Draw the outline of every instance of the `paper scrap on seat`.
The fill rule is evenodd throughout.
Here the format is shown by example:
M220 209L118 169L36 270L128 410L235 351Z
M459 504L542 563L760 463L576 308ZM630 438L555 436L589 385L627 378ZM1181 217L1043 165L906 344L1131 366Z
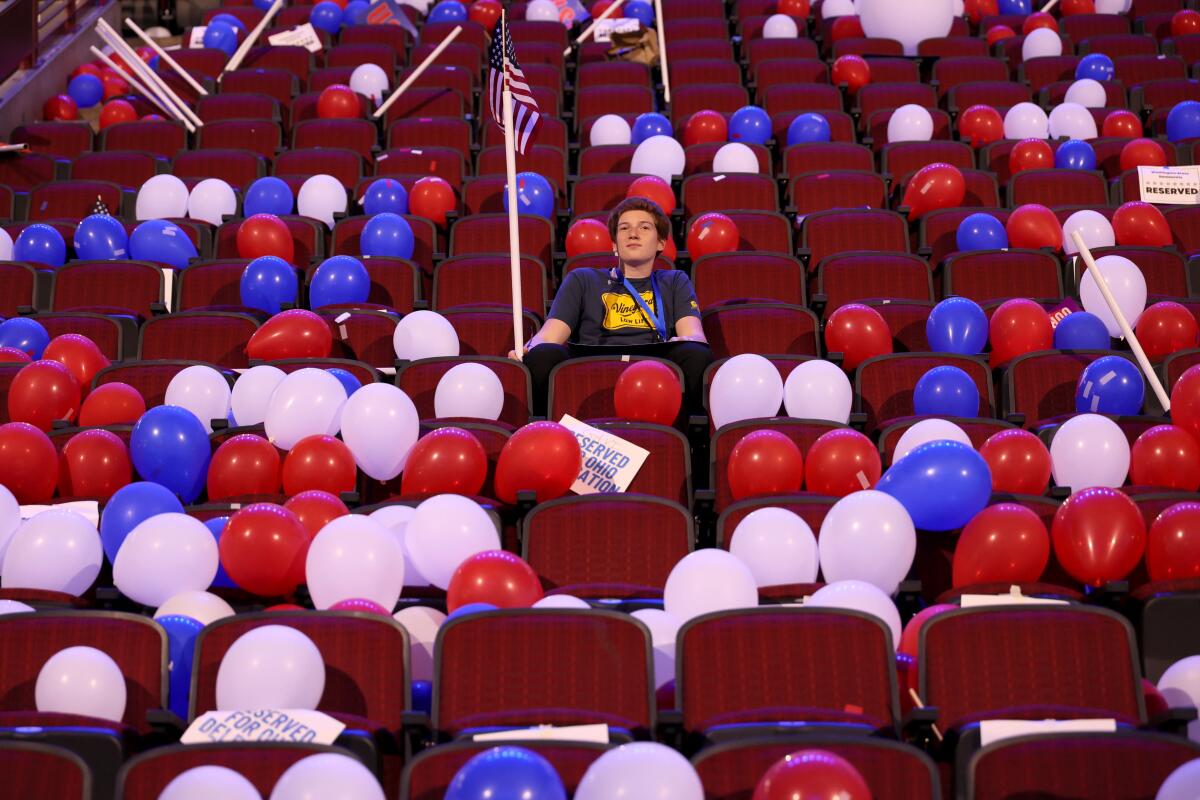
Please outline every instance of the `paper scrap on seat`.
M22 520L27 520L44 511L51 510L65 510L77 513L89 520L94 525L99 525L99 507L97 501L73 501L49 505L20 505L20 512Z
M474 741L512 741L529 740L552 741L579 741L605 744L609 743L608 726L603 723L559 727L551 726L540 726L532 728L507 730L478 734L472 737Z
M204 744L218 742L298 742L331 745L347 726L334 718L319 711L296 709L259 709L255 710L211 711L197 717L179 739L181 744Z
M1012 586L1007 594L984 595L980 594L965 594L960 597L960 604L962 608L970 608L1009 605L1070 605L1068 600L1025 596L1021 592L1018 586Z
M985 747L993 743L1004 739L1028 735L1041 735L1094 732L1109 733L1116 731L1116 719L1096 719L1054 720L984 720L980 722L981 745Z

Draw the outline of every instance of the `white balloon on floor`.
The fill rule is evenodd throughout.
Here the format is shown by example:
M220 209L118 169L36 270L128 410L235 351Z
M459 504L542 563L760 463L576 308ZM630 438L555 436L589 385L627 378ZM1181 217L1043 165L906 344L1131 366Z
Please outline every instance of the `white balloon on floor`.
M473 362L455 365L440 378L435 391L434 400L435 415L440 418L461 417L494 420L499 419L504 403L504 389L497 374L485 365Z
M628 145L632 143L632 130L630 124L622 117L615 114L605 114L597 119L592 125L589 137L589 142L591 146L614 145Z
M704 800L705 794L700 778L695 769L685 757L670 747L652 742L634 742L606 751L588 767L574 795L574 800L616 800L620 798L653 798L657 800Z
M717 369L711 384L709 394L709 405L713 423L716 428L741 420L776 416L783 401L784 388L783 381L774 365L761 355L745 353L731 357Z
M912 520L902 504L890 495L874 490L863 490L843 497L830 509L822 523L819 536L820 563L824 580L830 583L849 580L868 582L888 595L894 595L912 565L916 550L916 532Z
M47 660L38 673L35 685L35 706L38 711L88 716L113 721L122 721L125 712L127 697L125 679L118 664L105 652L89 646L74 646L58 651Z
M1011 107L1006 113L1004 119L1004 138L1009 139L1023 139L1030 138L1045 139L1049 137L1049 129L1048 118L1044 110L1030 102L1021 102Z
M226 420L231 410L232 391L226 378L214 368L203 365L193 365L182 370L175 375L168 384L163 404L181 407L193 413L208 433L212 433L212 419Z
M935 418L922 420L913 425L903 433L893 452L892 463L897 462L911 451L920 445L928 442L942 440L956 441L971 446L971 440L964 430L955 424L946 420Z
M237 197L232 187L223 180L216 178L209 178L199 182L190 192L188 200L188 217L219 226L224 222L224 218L235 216L237 212Z
M364 63L355 68L351 74L349 85L352 90L369 98L377 104L382 100L383 96L389 89L389 79L387 73L375 63Z
M925 39L943 37L949 35L955 13L952 0L907 0L901 3L894 0L858 0L858 13L864 31L867 37L892 39L901 43L906 56L916 56L918 44Z
M393 334L393 345L397 358L403 360L418 360L423 358L457 356L460 352L460 342L456 331L447 319L436 312L425 310L417 310L403 317L398 324Z
M236 380L231 395L231 408L234 418L239 426L257 425L264 422L268 405L272 392L288 375L280 369L269 365L257 365L240 374Z
M1073 493L1091 487L1118 487L1123 484L1129 471L1131 449L1125 434L1114 420L1097 414L1080 414L1064 422L1054 434L1049 448L1052 465L1052 474L1056 485L1069 487Z
M371 600L389 611L397 604L404 584L403 553L394 536L378 522L365 515L351 514L339 517L326 524L311 541L306 558L306 583L315 608L322 611L344 600L360 598Z
M500 539L494 523L488 513L472 499L458 495L442 494L422 501L406 530L406 543L413 562L424 576L435 586L446 589L455 570L467 558L479 552L501 549Z
M764 507L752 512L739 522L729 543L729 551L749 568L758 587L809 583L816 582L819 567L817 541L809 525L797 514L784 508Z
M218 571L219 561L217 542L205 524L197 519L181 512L155 515L139 523L122 542L113 565L113 581L124 596L144 605L157 608L173 597L184 591L202 592L211 585Z
M344 404L341 415L341 435L360 469L370 477L382 481L390 480L401 472L409 454L419 435L419 416L411 399L400 389L392 384L371 383L355 391Z
M135 218L139 221L168 218L182 218L187 215L189 194L187 187L181 179L169 173L155 175L143 183L139 189L135 207Z
M906 104L894 110L888 121L887 130L887 138L889 143L908 141L930 141L933 136L933 119L928 109L916 104Z
M337 377L322 369L307 367L287 375L274 389L267 406L264 425L267 438L280 449L289 450L302 439L311 435L335 435L339 431L342 409L347 400L346 389Z
M335 177L325 174L310 176L302 185L297 196L297 210L299 215L319 220L331 229L335 223L335 214L346 213L348 202L346 189Z
M784 403L788 416L795 418L825 420L846 424L849 419L853 397L852 387L845 371L831 362L815 359L798 364L793 368L784 384Z
M683 175L686 161L682 145L671 136L656 135L648 138L638 144L631 161L631 174L640 175L648 174L658 176L669 184L674 176Z

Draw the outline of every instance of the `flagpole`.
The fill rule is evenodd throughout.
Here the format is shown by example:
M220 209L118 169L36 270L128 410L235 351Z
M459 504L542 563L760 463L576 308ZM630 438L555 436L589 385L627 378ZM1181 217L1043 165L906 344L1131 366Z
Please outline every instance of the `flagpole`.
M503 58L502 81L502 102L504 121L504 136L507 186L511 289L513 317L514 352L518 360L523 360L523 313L522 290L520 278L520 253L519 232L513 104L509 81L509 64L507 56L507 33L506 12L502 11L500 35Z
M614 0L600 15L591 21L591 22L578 37L575 44L581 46L591 37L598 23L614 15L619 8L623 4L624 0ZM566 57L571 53L571 47L567 47L563 52L563 56Z
M666 38L665 31L665 23L663 12L662 0L654 0L655 6L657 31L660 59L660 64L664 89L664 103L671 104L671 87L669 75Z
M463 29L461 25L454 28L437 46L392 93L378 108L372 116L377 119L384 115L387 111L396 101L424 72L459 35Z

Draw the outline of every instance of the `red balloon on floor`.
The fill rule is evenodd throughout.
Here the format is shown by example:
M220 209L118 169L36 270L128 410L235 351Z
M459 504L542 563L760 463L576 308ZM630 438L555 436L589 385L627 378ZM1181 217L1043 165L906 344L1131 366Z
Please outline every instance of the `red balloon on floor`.
M1056 559L1070 576L1083 583L1097 587L1109 582L1123 579L1137 566L1145 550L1146 526L1139 508L1128 496L1118 490L1106 487L1093 487L1075 493L1062 504L1055 515L1052 526L1053 547Z
M506 503L515 504L518 491L533 490L539 503L567 494L583 467L583 458L578 441L570 430L555 422L543 421L528 424L517 430L504 445L500 453L495 473L494 485L497 498Z
M1052 469L1049 451L1036 435L1021 429L1014 429L997 432L987 439L978 450L991 471L993 492L1038 495L1044 494L1048 486Z
M832 430L820 436L809 449L806 459L806 478L808 491L829 496L843 497L854 492L872 488L881 477L882 469L879 451L869 438L857 431L846 428Z
M1138 319L1135 329L1135 333L1147 356L1153 362L1159 361L1180 350L1195 348L1200 340L1200 330L1192 313L1181 304L1170 301L1160 301L1146 308Z
M410 213L415 216L426 218L441 227L445 227L447 214L457 210L457 200L454 190L446 180L435 176L428 176L415 181L408 195Z
M865 38L865 33L859 17L855 15L839 16L834 21L830 29L830 40L835 43L844 39L857 38Z
M45 433L32 425L22 422L11 422L0 426L0 484L9 489L20 504L46 504L53 495L57 484L58 472L58 455L53 444Z
M13 421L30 423L43 431L49 431L56 420L73 420L80 409L80 386L66 366L55 360L38 360L22 367L13 379L8 391L7 399L9 418Z
M1200 443L1200 364L1188 368L1172 387L1170 397L1172 422L1188 432Z
M1063 17L1081 14L1092 14L1096 13L1094 0L1063 0L1061 7Z
M358 96L349 86L341 84L333 84L322 90L318 98L317 107L318 117L322 119L351 118L357 118L361 116L361 106Z
M263 213L253 215L243 221L238 228L236 239L238 253L241 258L253 259L265 256L276 256L291 264L294 260L294 240L288 226L277 215Z
M502 13L502 6L495 0L475 0L468 8L468 17L471 21L479 23L489 32L493 30Z
M862 87L870 83L871 75L869 63L862 57L858 55L848 54L837 58L834 62L831 73L832 83L836 85L846 84L849 95L855 96Z
M639 177L632 181L627 191L626 197L643 197L657 203L664 213L669 215L676 207L675 195L671 185L658 176L647 175Z
M125 100L115 99L105 103L99 115L99 127L101 131L118 123L137 121L138 117L137 113L132 104ZM125 84L124 91L116 91L114 95L127 93L129 87ZM106 94L108 90L108 82L105 82ZM119 81L124 84L123 80Z
M706 255L737 251L740 237L736 224L727 215L715 212L700 215L692 224L687 235L687 245L690 256L694 260Z
M861 304L850 303L837 309L829 316L826 324L825 339L827 353L840 352L843 356L842 367L848 371L852 370L868 358L893 352L892 334L886 321L875 309Z
M1140 118L1131 111L1120 109L1111 112L1106 116L1102 126L1102 137L1135 139L1142 136L1143 128Z
M212 456L207 473L207 493L210 501L239 496L278 494L280 486L280 458L277 449L265 438L252 434L239 434L221 443Z
M1130 480L1133 485L1161 487L1165 489L1195 492L1200 488L1200 443L1182 428L1168 424L1149 428L1140 435L1131 447Z
M315 537L323 527L333 520L350 513L348 507L336 496L328 492L319 490L309 490L294 495L283 504L285 508L297 515L310 537Z
M1130 201L1120 206L1113 214L1112 223L1117 244L1124 246L1136 246L1141 245L1157 247L1168 247L1172 245L1173 237L1170 227L1161 211L1152 204L1139 201Z
M268 503L256 503L239 510L231 517L219 540L220 562L233 582L246 591L260 596L271 597L286 595L294 591L304 573L304 564L310 538L297 516L281 506Z
M1054 168L1054 151L1046 141L1039 139L1024 139L1015 145L1009 153L1009 172L1014 175L1023 170Z
M46 121L72 121L79 118L79 109L74 100L68 94L61 94L49 98L43 106L43 116Z
M1007 301L995 310L989 324L989 336L991 344L990 365L996 367L1006 363L1016 357L1029 352L1053 348L1053 331L1048 314L1040 305L1031 300L1017 298Z
M81 431L69 439L63 448L60 460L59 491L61 496L94 499L106 501L119 489L131 482L133 469L126 444L115 433L101 429Z
M683 137L685 146L703 143L722 143L728 141L728 125L724 115L716 111L710 110L702 110L694 113L690 116L685 124Z
M1154 581L1195 579L1200 577L1200 502L1182 502L1169 507L1159 514L1150 527L1147 539L1146 564L1150 579Z
M806 800L813 798L844 800L871 800L872 794L863 776L849 761L832 752L814 749L807 749L794 752L774 763L759 781L754 791L752 800Z
M776 13L783 14L797 18L806 18L810 12L810 4L809 0L777 0L775 7Z
M137 389L123 382L114 382L100 385L91 391L82 404L78 421L81 427L93 427L135 423L146 411L145 401Z
M456 427L442 427L434 430L420 437L409 453L402 477L401 492L403 496L424 496L448 493L470 496L479 494L487 477L488 462L486 453L478 439L469 431Z
M1120 168L1122 172L1135 169L1139 166L1163 167L1168 165L1166 154L1159 142L1146 138L1140 138L1129 141L1122 149L1120 155Z
M1004 138L1003 127L1003 119L997 110L990 106L980 104L969 107L958 117L957 126L961 139L969 144L974 148L979 148Z
M670 366L656 360L640 360L632 363L623 370L617 381L614 391L614 400L617 416L623 419L673 426L682 403L682 389L679 378Z
M481 552L471 556L461 563L452 575L447 591L447 610L452 613L458 608L473 603L489 603L500 608L528 608L545 595L538 576L526 562L514 554L499 550Z
M727 479L729 488L734 500L757 496L795 493L802 487L804 475L804 461L799 447L783 433L769 429L754 431L743 436L732 449L727 465Z
M97 345L88 337L77 334L63 334L52 339L43 352L43 359L57 361L67 367L79 386L83 397L89 394L94 377L98 372L111 364L110 360L102 353Z
M1017 248L1040 249L1045 247L1057 250L1062 248L1063 234L1062 227L1053 211L1045 206L1037 204L1025 204L1012 211L1005 226L1009 241L1010 247Z
M316 489L336 494L355 491L357 478L357 468L349 448L340 440L328 435L311 435L300 440L289 452L283 461L282 478L284 493L290 496L301 492Z
M252 335L245 349L250 359L271 360L298 358L324 358L329 356L332 346L332 334L328 321L313 312L303 309L288 309L272 316Z
M909 182L903 198L903 204L909 207L909 220L916 220L933 210L961 206L965 193L965 182L961 171L952 165L944 163L934 163L921 168Z
M607 227L603 222L593 219L579 219L570 226L566 239L566 250L568 258L589 253L613 253L613 243Z
M985 583L1033 583L1040 579L1048 563L1050 550L1050 540L1045 525L1036 513L1021 505L1013 503L1001 503L982 510L964 527L955 547L952 566L954 588Z

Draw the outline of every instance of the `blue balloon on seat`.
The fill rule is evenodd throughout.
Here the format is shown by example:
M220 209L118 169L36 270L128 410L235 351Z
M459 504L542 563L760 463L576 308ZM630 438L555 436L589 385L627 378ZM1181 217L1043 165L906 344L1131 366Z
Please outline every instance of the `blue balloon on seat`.
M209 25L220 22L231 26L241 35L245 35L248 31L245 24L240 19L233 15L228 13L218 13L209 20Z
M798 115L789 125L787 133L787 142L788 146L804 143L823 142L831 142L831 130L827 119L819 113L810 112Z
M355 258L345 255L338 255L325 260L314 273L309 286L309 307L314 310L329 305L351 305L366 302L370 289L370 277L362 262ZM386 255L381 252L373 255ZM406 221L399 217L406 225ZM411 228L409 234L411 241Z
M204 523L213 535L219 546L220 538L230 520L230 516L223 516L207 519ZM220 588L237 588L237 586L228 575L223 565L218 564L218 569L217 574L213 581L212 586Z
M26 261L38 263L50 267L61 267L66 261L66 244L61 234L52 226L40 223L35 223L24 228L18 236L13 246L13 258L18 261Z
M196 619L181 615L165 615L154 620L167 633L169 665L168 704L170 710L182 719L188 718L192 668L196 638L205 626Z
M998 13L1004 15L1029 15L1032 11L1032 0L998 0Z
M484 602L474 602L459 607L448 615L447 620L472 614L498 610L498 607L493 604Z
M555 196L554 189L546 178L535 172L522 172L516 174L518 214L531 214L553 220L555 208ZM509 203L507 186L503 194L503 206L506 213L509 209Z
M624 5L620 16L627 18L637 19L644 27L649 28L654 27L655 17L654 8L650 3L645 0L630 0Z
M1200 138L1200 102L1193 100L1185 100L1175 105L1168 114L1166 126L1167 137L1172 142L1195 138Z
M178 269L186 269L191 259L199 257L196 248L187 235L180 227L166 220L148 220L138 225L130 238L129 245L130 256L134 259L156 262Z
M324 0L314 5L310 15L310 22L315 28L335 35L342 25L343 17L342 7L330 0Z
M149 409L134 426L131 433L129 449L133 466L143 478L160 484L179 496L184 503L194 502L204 489L211 453L206 429L193 413L181 407L164 405Z
M99 531L104 551L110 563L114 561L122 543L128 535L137 525L153 516L166 513L184 513L183 506L178 497L163 485L148 481L141 481L128 484L115 492L104 506L100 519Z
M86 260L115 260L128 258L128 234L123 224L110 215L104 214L94 214L83 219L77 227L75 232L73 246L77 257Z
M1138 366L1129 360L1120 356L1104 356L1092 362L1085 367L1078 381L1075 396L1076 412L1118 415L1134 415L1141 414L1145 390L1143 376Z
M1077 65L1075 72L1075 80L1090 79L1103 82L1113 80L1115 73L1115 66L1113 60L1108 56L1102 53L1091 53L1083 57Z
M671 123L667 117L657 112L647 112L636 116L632 129L632 144L637 145L653 136L660 135L673 136L673 129Z
M961 220L956 232L956 244L959 251L974 250L990 250L1007 248L1009 244L1005 227L998 219L988 213L974 213Z
M950 297L938 303L931 312L926 323L926 336L932 351L972 355L982 352L987 342L989 327L987 316L980 306L970 299L962 297Z
M274 0L253 0L253 5L260 10L264 11L268 11L274 3Z
M460 22L466 20L468 15L466 6L457 0L440 0L429 13L425 22L429 23L448 22Z
M247 218L260 213L272 214L277 216L291 214L294 207L295 199L290 186L279 177L269 176L255 180L246 191L243 206L243 216Z
M407 192L401 182L391 178L380 178L370 184L364 195L362 206L366 214L370 216L386 212L397 214L408 214L408 197Z
M1106 325L1098 316L1086 311L1072 312L1061 319L1054 330L1053 345L1055 349L1066 350L1107 349L1111 348L1111 340Z
M0 347L10 347L28 353L34 361L41 359L42 355L50 340L49 333L42 324L35 320L23 317L14 317L0 323Z
M957 441L938 440L921 444L892 465L883 475L875 488L893 497L903 505L917 528L932 531L948 531L962 527L989 503L992 490L992 480L989 467L981 456L969 446Z
M367 18L370 8L369 4L363 0L350 0L343 10L343 25L360 25L367 24Z
M1087 170L1095 170L1097 163L1096 155L1092 146L1087 141L1073 139L1061 144L1055 154L1055 167L1062 169Z
M363 228L360 237L360 245L361 253L364 258L375 256L407 259L412 257L415 244L414 234L408 221L399 215L385 212L372 217Z
M914 392L914 412L919 415L966 417L978 416L980 395L974 380L962 369L954 366L944 365L930 369L918 380Z
M338 379L345 389L348 397L352 395L356 390L362 387L362 383L358 378L348 371L340 368L327 368L326 371Z
M413 680L410 687L413 710L428 715L432 715L432 682L425 680Z
M731 116L728 126L728 136L730 141L752 144L765 144L771 137L772 132L770 118L766 111L756 106L748 105L739 109Z
M296 304L299 284L295 268L278 256L262 256L251 261L243 271L240 281L240 293L242 304L248 307L258 309L273 315L280 312L282 303Z
M226 22L212 22L206 27L203 37L203 43L204 47L218 50L230 57L237 51L238 45L238 29Z
M529 749L507 745L492 748L475 755L459 769L446 791L443 800L566 800L567 795L561 779L552 764L544 757Z
M75 76L68 82L68 94L80 109L93 107L103 100L104 90L102 81L94 75L84 73Z

